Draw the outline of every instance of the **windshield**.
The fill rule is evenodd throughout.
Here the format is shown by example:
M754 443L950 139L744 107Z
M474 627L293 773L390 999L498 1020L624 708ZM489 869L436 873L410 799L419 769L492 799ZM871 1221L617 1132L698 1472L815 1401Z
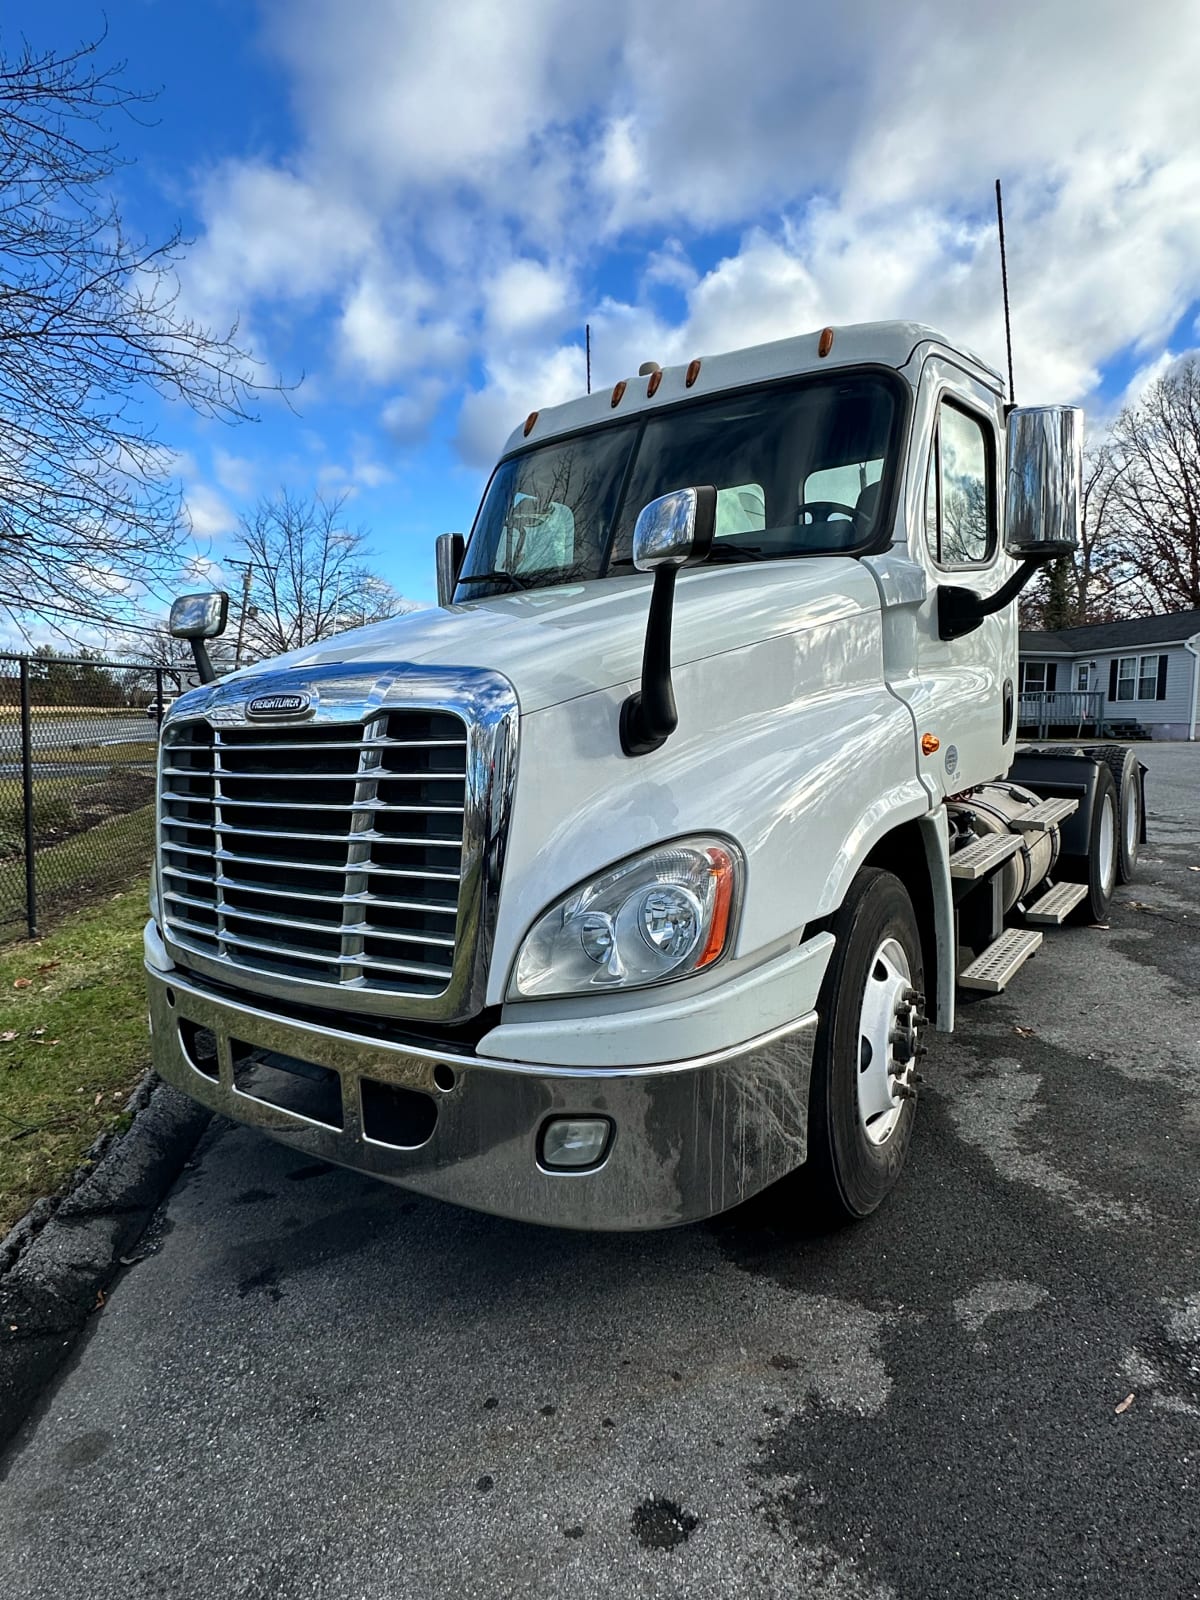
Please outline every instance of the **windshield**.
M709 560L754 560L861 551L874 545L880 530L881 480L893 457L900 412L894 383L881 374L836 375L789 385L742 391L657 412L539 445L499 464L476 519L455 597L459 601L517 589L564 584L632 570L632 531L638 514L649 501L677 488L712 483L718 490L716 539Z

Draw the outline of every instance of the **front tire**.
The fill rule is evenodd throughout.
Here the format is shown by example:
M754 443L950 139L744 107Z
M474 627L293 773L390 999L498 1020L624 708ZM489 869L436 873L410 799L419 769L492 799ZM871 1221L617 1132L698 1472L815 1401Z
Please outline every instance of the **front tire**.
M860 870L830 926L837 942L822 988L811 1087L807 1163L801 1174L809 1202L829 1221L858 1220L875 1210L898 1181L909 1150L915 1113L914 1071L924 1050L920 1043L924 1007L922 947L915 914L907 890L896 876L875 867Z

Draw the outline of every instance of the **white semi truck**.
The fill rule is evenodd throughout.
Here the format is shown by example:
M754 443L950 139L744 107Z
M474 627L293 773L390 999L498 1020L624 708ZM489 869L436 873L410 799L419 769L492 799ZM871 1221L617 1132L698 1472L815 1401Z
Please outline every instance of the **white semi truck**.
M1116 882L1132 872L1145 825L1141 766L1128 749L1016 752L1017 593L1038 563L1072 549L1078 536L1081 414L1070 408L1013 409L995 371L926 326L884 323L833 329L659 370L527 417L494 470L470 536L438 541L439 606L329 640L196 688L173 704L162 728L156 869L145 944L156 1070L201 1103L311 1154L483 1211L573 1228L648 1229L715 1214L776 1183L782 1204L857 1218L873 1211L898 1179L911 1142L926 1027L954 1028L957 990L1000 991L1056 923L1103 918ZM172 620L211 679L204 643L224 626L224 595L181 599Z

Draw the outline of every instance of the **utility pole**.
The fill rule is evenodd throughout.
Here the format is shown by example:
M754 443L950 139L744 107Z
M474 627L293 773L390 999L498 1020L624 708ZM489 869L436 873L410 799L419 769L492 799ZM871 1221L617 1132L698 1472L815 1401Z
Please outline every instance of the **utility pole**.
M227 560L224 565L241 568L243 574L242 593L238 627L235 647L234 670L240 668L246 621L248 613L252 579L253 563L248 561Z

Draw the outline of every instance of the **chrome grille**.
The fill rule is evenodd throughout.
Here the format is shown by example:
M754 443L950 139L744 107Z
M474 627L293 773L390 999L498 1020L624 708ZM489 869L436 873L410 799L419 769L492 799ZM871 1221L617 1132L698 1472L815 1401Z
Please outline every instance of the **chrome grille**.
M427 997L443 995L454 975L467 803L467 725L453 712L406 708L382 712L364 721L265 727L215 727L207 720L181 721L165 730L160 777L160 881L166 934L178 946L242 970L315 984Z

